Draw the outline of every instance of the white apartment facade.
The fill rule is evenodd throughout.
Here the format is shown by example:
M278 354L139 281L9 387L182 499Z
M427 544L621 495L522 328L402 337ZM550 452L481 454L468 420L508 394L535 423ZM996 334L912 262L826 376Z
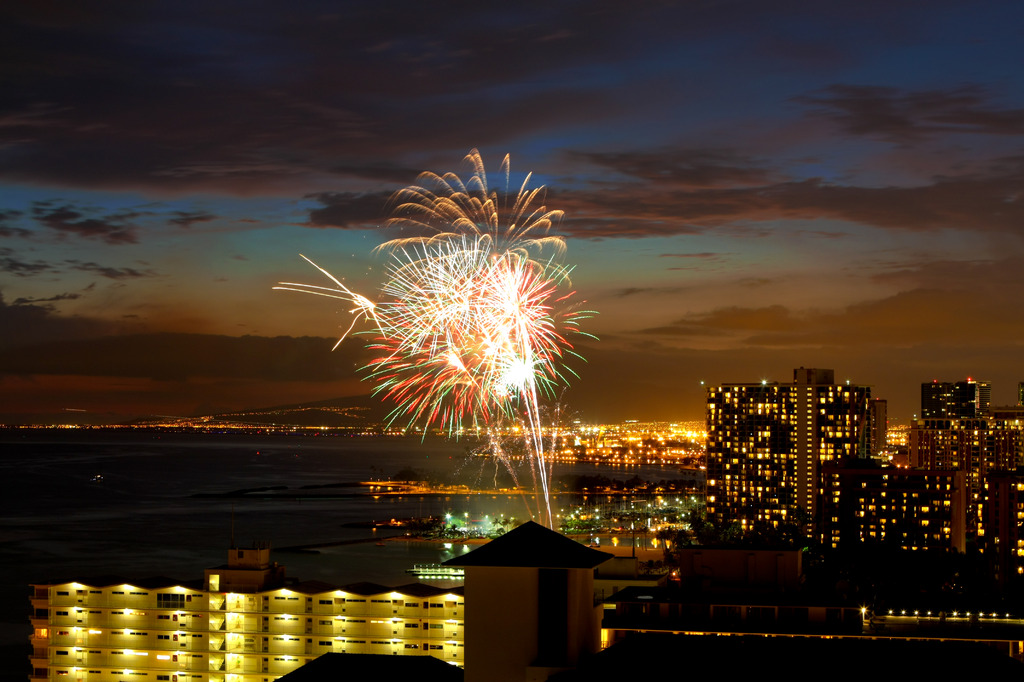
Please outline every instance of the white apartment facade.
M32 585L32 680L73 682L270 682L327 652L431 656L462 667L464 656L463 587L444 589L419 583L393 588L366 582L338 587L316 581L279 583L284 568L269 564L269 548L256 548L235 551L227 566L207 570L205 582L192 584L157 578L134 582L112 579ZM273 584L251 579L260 573Z

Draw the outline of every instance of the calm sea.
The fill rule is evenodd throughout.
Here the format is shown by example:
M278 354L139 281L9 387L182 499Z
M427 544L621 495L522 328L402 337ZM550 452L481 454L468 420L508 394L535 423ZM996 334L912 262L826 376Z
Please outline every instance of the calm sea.
M399 518L452 515L473 519L504 514L521 519L529 517L521 497L498 494L393 497L349 496L350 488L303 488L387 478L408 467L434 479L489 488L509 482L503 468L484 458L470 456L467 442L397 438L160 434L149 432L39 431L0 431L0 477L4 491L0 506L0 643L22 640L27 631L28 583L114 574L132 577L163 575L184 580L200 579L205 568L225 563L232 536L240 547L263 540L278 548L372 538L373 530L346 525ZM272 557L286 566L288 576L340 584L362 581L398 586L415 580L404 571L414 564L440 562L470 548L459 545L447 549L442 543L368 542L324 547L314 554L278 552ZM556 465L554 476L599 473L622 480L636 474L648 479L675 478L675 471L652 467L624 470L585 465ZM268 486L286 486L288 491L335 496L322 499L288 499L193 497ZM566 496L556 498L552 506L570 506L574 500Z

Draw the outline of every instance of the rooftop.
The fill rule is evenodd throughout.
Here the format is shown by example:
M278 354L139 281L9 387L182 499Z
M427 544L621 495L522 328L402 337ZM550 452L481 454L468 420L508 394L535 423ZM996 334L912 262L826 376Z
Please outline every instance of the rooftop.
M612 554L592 549L534 522L530 521L460 557L448 560L442 565L471 567L476 566L549 568L593 568L611 558Z
M377 654L359 654L325 653L307 664L280 678L281 682L322 682L326 680L414 679L420 682L462 682L464 675L463 670L431 656L397 656Z

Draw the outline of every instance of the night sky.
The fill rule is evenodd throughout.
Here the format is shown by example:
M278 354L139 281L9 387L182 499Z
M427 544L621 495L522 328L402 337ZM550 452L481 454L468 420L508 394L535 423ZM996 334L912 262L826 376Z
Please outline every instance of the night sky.
M601 339L578 344L587 360L563 401L584 420L703 419L702 382L789 381L796 366L825 367L889 400L890 419L906 422L918 411L921 381L977 378L992 381L994 403L1013 404L1020 379L1024 269L1024 4L1017 2L555 2L25 2L5 3L0 16L0 420L35 420L69 409L97 418L135 414L189 415L366 394L360 339L329 350L350 319L344 307L326 299L272 290L279 280L327 284L298 254L306 254L365 294L381 285L384 259L372 249L391 236L383 226L390 196L426 171L463 171L462 157L478 147L494 181L503 157L510 153L513 181L547 186L546 206L566 211L554 232L565 236L577 295L600 313L584 327Z

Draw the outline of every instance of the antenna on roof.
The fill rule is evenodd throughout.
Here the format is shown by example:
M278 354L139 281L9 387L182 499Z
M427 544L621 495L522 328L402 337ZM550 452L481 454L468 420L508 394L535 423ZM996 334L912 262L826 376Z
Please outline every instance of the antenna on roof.
M235 539L235 521L234 516L235 506L232 501L231 510L231 523L230 527L231 531L230 538L230 549L236 548Z

